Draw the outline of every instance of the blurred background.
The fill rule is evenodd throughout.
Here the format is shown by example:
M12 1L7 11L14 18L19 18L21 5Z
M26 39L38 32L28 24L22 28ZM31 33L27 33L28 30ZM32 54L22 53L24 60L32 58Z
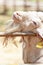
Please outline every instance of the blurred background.
M39 11L43 11L43 0L0 0L0 14L7 15L5 14L9 15L14 11L22 10L25 11L31 11L29 10L33 11L34 10Z

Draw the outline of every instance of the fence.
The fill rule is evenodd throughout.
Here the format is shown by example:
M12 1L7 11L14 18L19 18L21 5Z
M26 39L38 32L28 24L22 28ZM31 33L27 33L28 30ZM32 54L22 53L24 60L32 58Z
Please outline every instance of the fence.
M43 1L37 0L3 0L3 5L2 3L0 6L2 5L2 8L1 7L0 10L2 9L2 12L1 10L2 14L6 14L6 12L10 11L8 10L13 11L20 10L27 11L31 10L32 12L32 10L41 11L39 10L43 11Z

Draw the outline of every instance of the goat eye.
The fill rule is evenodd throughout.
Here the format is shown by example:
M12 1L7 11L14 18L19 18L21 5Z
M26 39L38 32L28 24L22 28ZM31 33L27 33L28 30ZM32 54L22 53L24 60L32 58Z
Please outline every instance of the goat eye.
M36 25L37 25L35 21L32 22Z
M15 14L20 15L18 13Z

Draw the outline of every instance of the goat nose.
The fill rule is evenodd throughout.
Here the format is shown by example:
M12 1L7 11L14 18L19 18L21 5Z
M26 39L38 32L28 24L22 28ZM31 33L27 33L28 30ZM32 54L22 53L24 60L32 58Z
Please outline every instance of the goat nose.
M15 13L18 15L22 17L19 13Z

